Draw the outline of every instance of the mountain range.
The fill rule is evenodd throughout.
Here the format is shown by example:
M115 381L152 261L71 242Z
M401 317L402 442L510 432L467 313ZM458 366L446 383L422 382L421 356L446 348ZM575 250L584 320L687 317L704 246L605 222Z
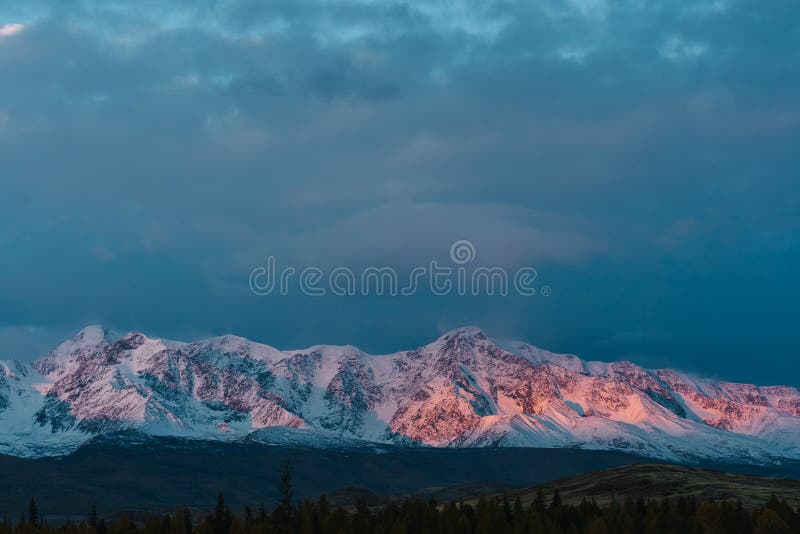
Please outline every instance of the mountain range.
M388 445L414 447L524 447L616 450L676 462L718 461L771 466L800 458L800 389L789 386L760 386L705 379L668 369L649 370L627 361L609 363L585 361L573 355L551 353L526 343L494 340L477 327L459 328L420 348L386 355L370 355L352 346L317 345L303 350L282 350L230 335L188 343L149 338L138 331L116 336L100 326L89 326L32 364L0 360L0 453L28 458L67 455L96 437L132 431L152 436L167 436L209 441L242 441L330 448Z

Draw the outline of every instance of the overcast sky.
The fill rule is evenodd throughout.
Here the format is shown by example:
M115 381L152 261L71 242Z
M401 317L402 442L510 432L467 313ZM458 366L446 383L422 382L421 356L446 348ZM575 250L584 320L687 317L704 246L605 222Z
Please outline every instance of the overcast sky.
M797 0L753 1L586 0L502 1L145 0L137 1L30 0L0 3L0 356L30 360L89 322L181 340L232 332L282 348L349 342L375 354L418 346L459 325L477 324L494 337L520 339L590 359L629 359L652 367L669 366L733 380L800 384L800 315L800 16ZM256 296L248 288L248 274L271 254L281 266L392 266L403 274L434 259L446 260L451 242L470 239L478 253L471 266L534 267L549 296L439 297L423 290L410 297Z

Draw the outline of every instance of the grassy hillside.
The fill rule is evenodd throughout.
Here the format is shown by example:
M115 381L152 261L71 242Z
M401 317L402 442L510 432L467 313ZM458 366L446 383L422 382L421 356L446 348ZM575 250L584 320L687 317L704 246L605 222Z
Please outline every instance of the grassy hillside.
M510 491L508 495L512 500L519 496L524 506L532 503L541 489L547 503L551 501L553 492L557 487L564 503L576 504L586 497L594 499L601 505L608 503L613 498L620 500L630 498L656 499L693 496L698 500L741 500L745 507L761 506L773 494L794 506L800 505L800 479L772 478L742 474L727 473L714 470L673 465L651 464L634 464L572 476L527 489Z

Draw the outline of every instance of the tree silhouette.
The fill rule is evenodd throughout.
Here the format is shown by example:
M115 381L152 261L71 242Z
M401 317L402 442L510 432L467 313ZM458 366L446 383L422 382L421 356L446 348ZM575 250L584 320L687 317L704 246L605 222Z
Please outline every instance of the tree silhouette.
M39 514L37 505L35 499L31 496L29 504L28 523L33 526L38 533L39 519Z
M283 462L279 476L278 490L279 494L279 503L273 513L273 521L278 532L292 532L293 510L292 502L294 494L293 481L293 467L290 461Z
M294 490L292 485L293 471L293 467L291 461L286 461L283 465L281 470L280 477L279 494L280 492L280 506L287 510L291 509Z
M213 520L214 534L230 534L231 519L231 515L229 510L225 503L223 493L219 492Z
M188 508L184 507L183 512L183 522L184 534L192 534L193 530L193 527L191 514Z
M133 518L127 513L121 515L119 520L106 524L101 517L92 525L94 513L86 521L50 526L43 519L37 503L32 499L27 516L23 513L19 524L12 524L7 517L0 524L0 534L74 534L270 534L279 533L328 534L395 533L500 534L655 533L709 533L742 534L765 533L774 534L800 532L800 510L795 499L790 503L774 495L759 508L745 509L741 502L717 501L679 496L665 499L625 498L600 504L586 497L575 505L571 492L566 498L554 490L550 506L524 505L519 496L512 501L501 496L486 496L470 501L440 505L433 500L412 499L370 508L364 500L351 509L332 508L326 497L315 501L282 499L272 515L244 513L245 520L234 516L220 493L214 510L202 521L193 525L188 508L176 508L172 514ZM281 476L278 481L283 495L293 496L291 477Z

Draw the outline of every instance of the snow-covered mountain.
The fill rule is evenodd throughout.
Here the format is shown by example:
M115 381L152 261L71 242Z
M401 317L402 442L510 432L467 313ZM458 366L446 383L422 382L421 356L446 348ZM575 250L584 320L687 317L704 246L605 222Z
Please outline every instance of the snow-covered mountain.
M303 350L283 351L231 335L188 343L152 339L135 332L118 337L97 326L88 327L30 366L11 361L0 363L0 453L31 457L69 453L93 437L131 429L152 435L180 436L209 440L248 440L345 446L363 442L444 447L510 446L615 449L668 460L713 460L765 464L800 458L800 390L786 386L759 386L700 379L670 370L648 370L629 362L586 362L575 356L551 353L524 343L493 341L475 326L456 330L421 348L389 355L369 355L352 346L316 346Z

